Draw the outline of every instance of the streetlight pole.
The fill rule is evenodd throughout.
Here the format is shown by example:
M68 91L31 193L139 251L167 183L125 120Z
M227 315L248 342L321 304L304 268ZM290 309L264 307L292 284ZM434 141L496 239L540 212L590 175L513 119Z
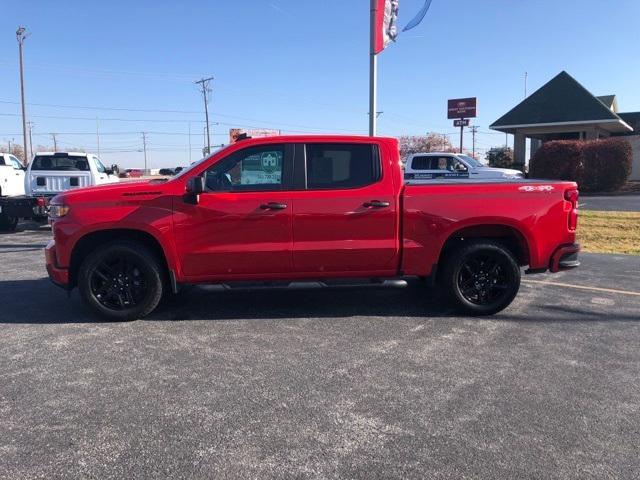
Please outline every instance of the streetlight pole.
M19 62L20 78L21 100L22 116L23 138L23 162L26 166L27 148L27 137L26 114L25 102L24 83L23 60L23 46L26 35L26 31L25 27L21 26L16 30L16 36L19 48Z
M375 42L376 20L378 5L377 0L370 0L370 52L369 81L369 136L376 136L377 118L377 56L375 50Z

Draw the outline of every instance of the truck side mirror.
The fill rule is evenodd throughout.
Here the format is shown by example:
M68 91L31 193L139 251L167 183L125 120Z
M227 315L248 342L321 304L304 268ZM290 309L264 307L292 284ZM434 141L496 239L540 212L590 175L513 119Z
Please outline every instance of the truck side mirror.
M193 194L197 195L203 193L205 189L204 177L200 176L190 178L187 182L186 187L186 192L189 194Z
M205 188L205 182L204 177L200 176L189 178L186 185L186 193L184 197L184 201L189 204L196 205L198 204L198 199L200 194L204 192Z

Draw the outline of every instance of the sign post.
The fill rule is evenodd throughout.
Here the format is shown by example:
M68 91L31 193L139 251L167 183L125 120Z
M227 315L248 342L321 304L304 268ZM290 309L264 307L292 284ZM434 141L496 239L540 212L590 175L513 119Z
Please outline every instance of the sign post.
M454 119L454 127L460 127L460 153L463 153L463 141L464 127L470 124L469 118L475 118L477 113L477 97L469 97L471 98L452 99L448 100L448 107L447 109L448 119Z

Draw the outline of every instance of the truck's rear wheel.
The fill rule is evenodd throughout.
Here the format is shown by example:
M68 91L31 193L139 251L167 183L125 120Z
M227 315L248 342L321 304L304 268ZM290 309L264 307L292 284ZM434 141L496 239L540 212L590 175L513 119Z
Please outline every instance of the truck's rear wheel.
M107 319L115 321L128 321L144 317L154 310L162 297L163 289L163 271L160 262L152 252L138 243L123 241L116 241L90 252L80 265L78 276L78 287L83 300L96 312Z
M7 231L12 232L16 230L18 223L19 218L9 216L4 213L0 213L0 231Z
M519 290L521 274L519 266L513 255L505 246L498 242L487 240L477 240L469 242L450 254L444 265L443 274L441 278L443 286L456 306L465 313L472 315L491 315L504 309L513 301Z

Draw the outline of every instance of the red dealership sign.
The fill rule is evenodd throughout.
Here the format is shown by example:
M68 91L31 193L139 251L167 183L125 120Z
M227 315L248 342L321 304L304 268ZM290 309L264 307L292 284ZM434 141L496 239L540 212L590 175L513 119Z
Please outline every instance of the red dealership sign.
M477 98L475 97L470 98L452 99L448 100L448 119L469 118L476 118L477 102Z

